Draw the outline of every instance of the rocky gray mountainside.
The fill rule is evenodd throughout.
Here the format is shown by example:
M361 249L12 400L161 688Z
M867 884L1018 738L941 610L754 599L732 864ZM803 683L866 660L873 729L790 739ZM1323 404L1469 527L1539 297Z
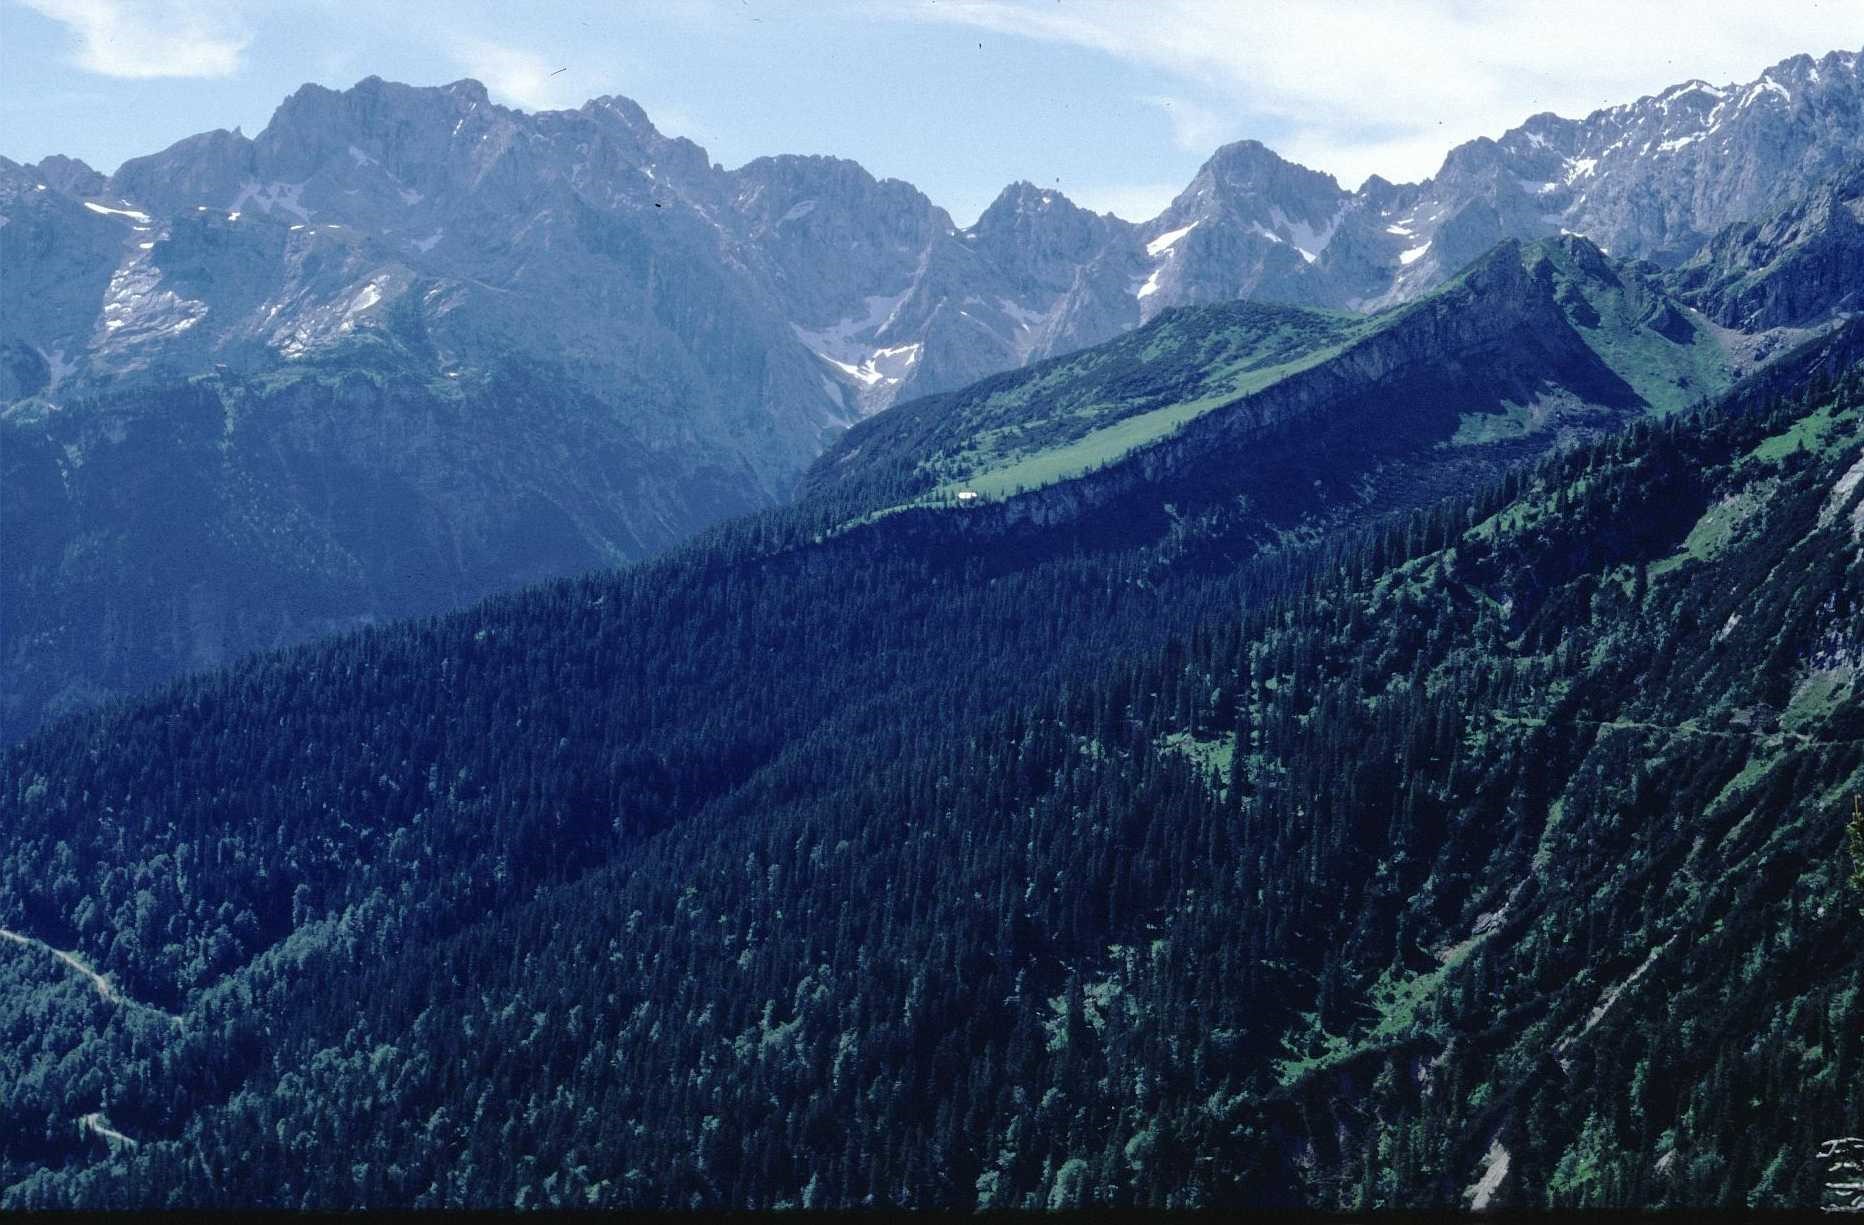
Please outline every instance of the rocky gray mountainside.
M447 359L494 333L511 355L566 357L603 393L619 369L686 365L714 402L746 403L772 436L744 441L679 400L687 425L758 473L776 498L831 431L890 403L1111 337L1174 305L1244 297L1363 310L1417 297L1502 239L1580 233L1615 255L1678 265L1727 225L1759 219L1864 157L1864 104L1857 52L1787 59L1744 86L1689 82L1578 121L1540 114L1500 137L1457 147L1431 181L1398 187L1373 177L1355 193L1248 140L1219 149L1162 215L1140 226L1080 209L1057 192L1015 183L967 230L912 187L830 157L769 157L727 172L690 141L663 136L632 101L602 97L575 111L524 114L493 105L475 81L421 89L369 79L342 93L308 85L287 99L259 137L207 132L104 176L66 157L25 168L0 160L0 205L9 270L0 316L4 340L37 348L63 392L136 373L282 362L389 319L405 298ZM758 359L759 369L712 369L714 310ZM701 272L708 305L662 299ZM615 345L616 328L646 335Z
M1400 274L1386 294L1368 303L1407 296L1415 283L1454 269L1499 238L1569 231L1584 235L1614 255L1650 259L1664 266L1682 262L1724 226L1764 215L1857 161L1864 150L1864 103L1857 52L1833 52L1816 61L1804 54L1782 61L1750 83L1716 86L1696 79L1577 121L1539 114L1495 141L1475 140L1452 151L1438 175L1418 189L1389 226L1407 240Z
M1750 332L1813 324L1837 310L1856 312L1864 302L1864 169L1853 169L1759 222L1732 225L1724 229L1668 277L1675 294L1726 326Z
M1249 141L1220 150L1164 214L1138 229L1145 246L1137 264L1142 319L1170 305L1242 295L1357 310L1376 309L1418 297L1501 240L1579 233L1612 254L1673 265L1684 261L1724 227L1764 216L1864 158L1864 99L1858 52L1788 58L1746 85L1692 81L1576 121L1541 113L1496 140L1478 139L1452 150L1435 178L1398 187L1375 177L1351 193Z
M0 733L13 734L53 710L341 625L444 608L514 584L653 554L724 517L791 497L803 469L846 427L894 403L1108 340L1178 305L1246 297L1362 310L1416 298L1502 238L1585 233L1619 255L1682 264L1725 226L1768 215L1864 152L1857 54L1786 60L1746 87L1690 84L1576 121L1540 115L1502 138L1459 147L1432 181L1399 187L1374 178L1354 193L1247 140L1219 150L1164 213L1143 225L1085 211L1054 191L1016 183L964 230L915 188L830 157L772 157L726 171L693 142L661 134L634 102L608 96L571 111L525 114L494 105L475 81L424 89L369 79L343 92L307 85L285 100L263 133L207 132L105 175L68 157L0 167L0 461L4 468ZM1785 313L1800 323L1825 300L1816 293Z

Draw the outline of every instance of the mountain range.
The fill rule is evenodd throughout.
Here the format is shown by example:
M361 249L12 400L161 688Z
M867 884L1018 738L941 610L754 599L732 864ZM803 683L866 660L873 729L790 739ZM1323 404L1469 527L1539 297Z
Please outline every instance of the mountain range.
M690 141L663 136L633 101L604 96L575 111L526 114L494 105L477 81L423 89L369 79L342 93L310 85L288 98L260 136L207 132L104 176L69 158L1 167L12 269L2 319L9 346L34 349L41 361L13 390L66 392L146 370L260 366L330 347L358 328L390 325L401 302L428 328L437 374L466 377L458 358L478 327L524 355L600 363L616 346L616 326L664 328L689 351L713 339L676 288L703 270L713 312L738 311L767 363L766 386L738 387L728 364L705 372L722 397L752 400L788 443L892 403L1106 339L1178 304L1246 298L1365 311L1417 297L1502 239L1579 233L1615 255L1673 266L1729 224L1757 219L1852 164L1863 146L1858 53L1788 58L1745 85L1692 81L1576 121L1541 113L1501 136L1452 149L1434 179L1398 187L1374 176L1354 192L1249 140L1220 148L1160 216L1141 224L1086 212L1057 192L1014 183L965 230L915 188L832 157L769 157L727 172ZM794 458L744 450L753 468Z
M963 230L911 188L830 159L770 158L727 172L617 98L536 116L495 108L477 85L299 90L258 138L214 132L105 177L69 159L0 168L0 615L0 1210L350 1208L1410 1210L1856 1208L1864 1100L1864 202L1856 55L1789 59L1746 87L1691 83L1578 122L1547 117L1455 151L1429 184L1347 191L1248 142L1221 150L1165 214L1137 227L1020 184Z
M720 519L792 498L807 467L849 427L889 407L1100 344L1184 306L1244 299L1359 313L1419 301L1501 240L1581 234L1615 259L1651 262L1679 303L1748 335L1814 326L1853 306L1858 191L1844 176L1864 148L1857 53L1787 59L1745 86L1692 82L1576 121L1537 115L1499 139L1457 147L1431 181L1398 187L1373 178L1353 193L1249 140L1219 149L1162 215L1140 225L1084 211L1055 191L1013 184L967 229L912 187L830 157L765 157L728 172L688 140L662 135L628 99L600 98L575 111L525 114L494 105L476 82L420 89L369 79L342 93L308 85L287 99L260 135L211 131L103 175L69 158L0 166L0 417L6 432L0 589L10 623L0 674L0 721L12 736L45 716L261 648L395 616L434 613L522 583L654 555ZM1782 338L1729 346L1731 376L1779 349Z

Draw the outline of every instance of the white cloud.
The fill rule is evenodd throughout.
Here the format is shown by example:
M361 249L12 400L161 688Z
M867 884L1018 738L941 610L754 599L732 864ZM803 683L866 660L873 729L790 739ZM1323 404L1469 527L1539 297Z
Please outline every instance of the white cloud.
M564 65L553 64L538 54L516 47L476 38L458 38L451 45L452 58L486 86L495 99L531 111L569 108L581 103L564 79L571 74L558 72Z
M129 4L118 0L22 0L27 6L68 27L76 41L72 59L79 68L102 75L129 79L227 77L240 70L242 54L250 41L238 16L227 5L206 0L151 0Z
M1070 0L1066 5L1015 0L928 3L908 11L919 20L960 23L1007 35L1071 44L1168 74L1186 88L1174 91L1173 130L1191 136L1177 113L1181 94L1195 94L1206 116L1248 116L1253 130L1230 130L1209 144L1256 135L1286 155L1335 174L1349 187L1373 171L1401 181L1433 174L1449 147L1479 135L1497 136L1532 113L1549 110L1576 117L1698 76L1716 83L1751 80L1772 63L1800 51L1857 50L1864 24L1857 0L1819 5L1756 4L1751 0L1695 0L1685 9L1651 0L1564 0L1559 4L1478 5L1462 0L1269 0L1243 5L1221 0Z
M1171 121L1174 144L1180 149L1192 152L1206 153L1230 139L1237 126L1234 116L1226 116L1185 98L1163 95L1142 96L1139 101L1162 110Z

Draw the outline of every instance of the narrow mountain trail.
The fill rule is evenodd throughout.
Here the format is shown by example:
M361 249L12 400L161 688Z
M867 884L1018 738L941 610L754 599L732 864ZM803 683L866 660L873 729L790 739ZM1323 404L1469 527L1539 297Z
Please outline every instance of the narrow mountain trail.
M19 945L48 953L90 981L98 993L106 1002L132 1009L156 1014L168 1020L178 1028L184 1023L181 1017L132 999L119 992L104 974L97 971L74 952L57 949L42 941L5 928L0 928L0 938Z
M183 1018L133 999L118 991L107 976L96 970L75 952L57 949L43 941L0 926L0 939L36 951L49 954L86 979L106 1003L127 1009L157 1015L179 1029L184 1025ZM109 1125L101 1111L95 1111L81 1116L77 1123L80 1133L99 1137L105 1141L112 1153L138 1147L139 1141Z

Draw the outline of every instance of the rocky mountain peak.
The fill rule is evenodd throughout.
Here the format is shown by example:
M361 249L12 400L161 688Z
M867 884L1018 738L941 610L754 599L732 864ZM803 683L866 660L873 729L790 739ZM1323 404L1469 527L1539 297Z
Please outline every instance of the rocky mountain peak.
M902 274L916 265L931 238L954 232L949 216L914 186L898 179L877 179L857 162L835 157L786 155L756 159L725 176L722 189L744 239L763 243L784 262L789 277L797 284L845 279L860 285L879 263ZM823 250L839 250L840 260L823 261Z
M1097 258L1114 242L1130 242L1134 227L1115 218L1096 214L1077 205L1062 192L1020 180L1006 187L965 234L974 251L985 261L1004 270L1017 292L1060 294L1071 288L1082 267Z
M586 102L579 112L594 119L616 123L645 139L651 140L660 139L662 135L641 106L632 99L619 95L603 95Z
M1331 176L1287 161L1256 140L1242 140L1219 148L1161 215L1141 228L1145 264L1133 285L1142 321L1168 306L1253 296L1282 302L1314 302L1322 293L1310 268L1324 253L1352 199Z
M1222 146L1207 160L1187 190L1188 195L1208 194L1234 208L1249 208L1260 202L1287 210L1298 209L1303 217L1311 212L1328 216L1344 193L1332 176L1286 160L1257 140L1243 140Z
M1060 191L1040 187L1027 180L1018 180L1005 187L979 218L977 228L998 228L1024 218L1046 214L1065 215L1087 213Z
M253 142L238 132L221 129L185 138L159 153L124 162L110 179L105 190L157 213L170 213L211 200L216 206L237 197L241 183L252 178L255 171Z
M1219 147L1206 160L1201 169L1223 178L1248 181L1258 179L1294 164L1287 161L1259 140L1251 138L1233 141Z
M1055 242L1058 236L1064 236L1064 241L1075 240L1090 242L1109 230L1109 219L1079 206L1058 190L1042 188L1024 180L1006 187L980 216L969 232L982 250L1010 241Z
M1435 179L1438 183L1459 178L1476 178L1491 175L1504 167L1510 158L1510 150L1499 141L1486 137L1478 137L1452 149L1447 155Z
M456 157L454 151L485 139L493 129L513 127L520 116L491 102L483 84L469 79L438 87L418 87L389 82L372 76L341 92L306 85L283 102L255 143L265 174L285 182L302 182L334 162L348 161L359 167L374 162L410 184L427 178Z
M1416 193L1415 185L1398 185L1374 173L1366 179L1355 195L1355 202L1361 207L1376 211L1390 208L1400 200Z
M65 194L79 197L94 196L104 191L107 180L105 176L81 160L55 154L40 160L35 169L49 187Z
M1189 235L1198 246L1213 243L1219 230L1236 232L1237 239L1288 247L1299 259L1311 263L1325 247L1349 197L1332 176L1289 162L1255 140L1242 140L1222 147L1206 161L1190 184L1159 217L1144 227L1150 241L1195 226L1201 232Z

